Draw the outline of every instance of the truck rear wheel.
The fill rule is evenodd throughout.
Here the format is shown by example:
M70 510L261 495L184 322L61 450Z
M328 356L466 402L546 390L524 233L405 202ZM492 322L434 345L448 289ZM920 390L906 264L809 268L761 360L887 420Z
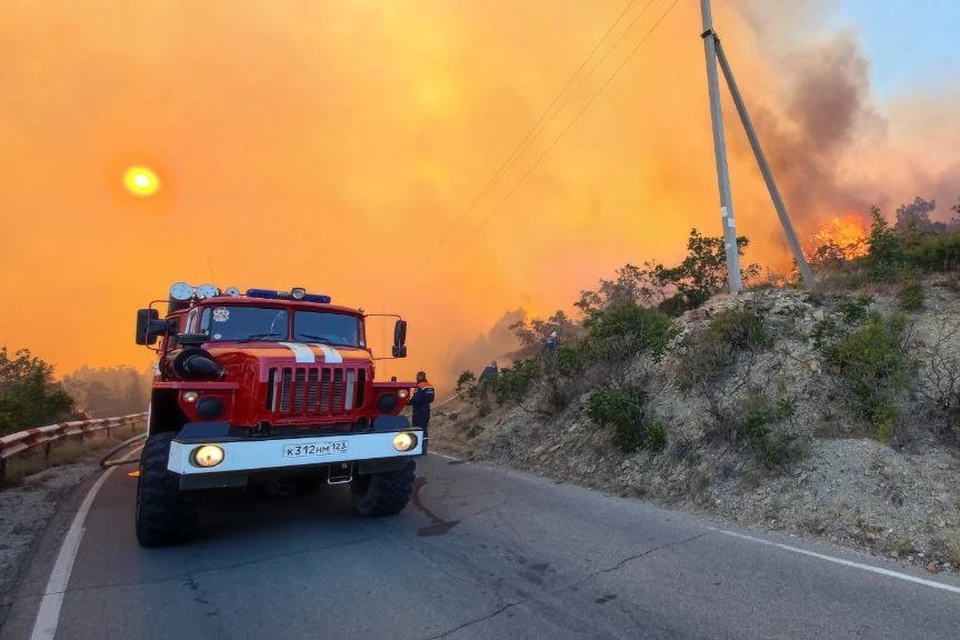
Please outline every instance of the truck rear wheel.
M195 536L199 520L199 496L188 492L181 492L179 485L179 476L167 470L170 445L175 433L163 433L148 437L141 454L136 511L136 535L141 546L152 547L171 545L186 541Z
M364 517L378 517L396 514L402 510L408 503L413 492L416 466L412 459L405 467L399 470L383 472L355 477L351 485L351 490L354 507L358 514Z

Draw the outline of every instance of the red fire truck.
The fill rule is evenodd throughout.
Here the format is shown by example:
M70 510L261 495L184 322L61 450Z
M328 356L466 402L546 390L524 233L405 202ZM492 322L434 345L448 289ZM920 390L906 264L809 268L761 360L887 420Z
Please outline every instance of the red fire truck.
M366 315L363 310L333 305L329 296L309 293L302 287L287 291L220 289L211 285L192 286L182 282L172 285L169 297L137 312L136 342L155 349L159 357L148 416L148 435L141 455L136 512L136 533L141 546L160 546L186 541L197 533L201 490L243 486L261 479L275 479L306 489L325 483L349 484L355 509L361 516L391 516L405 507L413 491L416 458L426 454L426 435L400 414L412 394L413 382L375 382L375 359L366 337ZM395 315L393 358L406 357L406 322ZM168 305L162 319L157 304Z

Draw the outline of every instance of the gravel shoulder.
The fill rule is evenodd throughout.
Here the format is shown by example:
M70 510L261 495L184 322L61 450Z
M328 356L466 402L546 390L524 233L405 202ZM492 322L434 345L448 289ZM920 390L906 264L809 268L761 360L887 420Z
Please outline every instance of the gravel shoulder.
M95 458L87 461L59 466L29 476L18 486L0 489L0 613L5 609L24 568L32 555L36 543L66 495L97 470L98 466Z

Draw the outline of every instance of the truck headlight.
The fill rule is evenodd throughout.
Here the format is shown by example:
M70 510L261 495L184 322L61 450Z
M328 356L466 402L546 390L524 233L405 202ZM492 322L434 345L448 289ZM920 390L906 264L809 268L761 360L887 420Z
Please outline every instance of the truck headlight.
M417 436L415 434L407 432L398 432L393 440L393 446L397 451L404 452L411 450L416 447L418 440Z
M220 446L214 445L203 445L194 449L191 455L191 461L195 466L203 468L210 468L219 465L223 460L225 455L224 451Z

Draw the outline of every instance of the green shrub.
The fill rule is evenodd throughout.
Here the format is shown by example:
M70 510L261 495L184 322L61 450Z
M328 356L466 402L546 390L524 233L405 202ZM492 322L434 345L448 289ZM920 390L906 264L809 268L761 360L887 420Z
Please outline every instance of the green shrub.
M688 346L687 356L682 364L680 382L682 388L689 389L699 384L712 385L729 368L734 365L740 352L757 351L769 347L773 341L772 335L756 312L746 309L729 309L716 314L704 329L694 336Z
M929 272L945 272L954 270L960 266L960 229L941 234L931 233L921 235L912 239L904 249L904 262L921 270Z
M629 422L638 422L642 420L644 412L645 393L642 388L634 387L619 388L608 386L600 386L588 396L586 410L588 417L600 426L614 425Z
M902 237L888 223L878 208L874 207L870 212L873 219L868 240L868 253L866 261L872 277L879 281L892 281L901 272L905 257Z
M646 445L650 450L660 452L666 447L668 438L666 425L659 421L654 421L649 428L646 440Z
M756 454L759 462L769 469L779 469L802 455L795 436L785 433L779 433L772 437L772 425L790 418L795 414L795 401L791 398L783 398L775 404L771 404L763 395L754 395L747 399L744 407L746 414L742 421L736 425L735 433L737 437L747 442Z
M873 297L868 295L863 295L854 300L845 300L839 303L838 310L843 316L846 323L851 324L857 323L867 317L870 305L873 303Z
M903 286L900 296L900 300L901 308L907 311L916 311L923 308L924 300L924 291L920 280L915 274L909 274L904 277Z
M761 463L769 469L776 469L781 468L801 456L800 449L797 445L797 438L791 434L779 433L773 438L765 438L759 446L759 455Z
M595 341L600 341L627 336L632 336L635 351L650 351L656 354L661 353L675 333L672 320L667 314L655 309L646 308L630 301L617 303L602 311L596 313L584 321L584 325L589 331L589 337Z
M710 321L707 328L707 338L714 342L730 345L736 351L750 350L768 347L772 344L772 336L760 317L753 311L746 309L730 309L717 313Z
M584 343L576 343L574 344L561 344L556 351L556 362L557 372L561 375L566 376L570 376L580 372L585 368L588 362L588 355Z
M874 429L873 438L880 442L887 442L892 438L895 432L896 423L899 413L896 405L889 401L884 401L875 408L871 417L872 423Z
M644 448L650 448L656 451L662 450L666 443L666 430L664 424L657 422L648 425L644 406L646 395L642 388L631 386L620 388L604 386L596 389L589 395L586 405L586 412L589 418L602 427L610 425L614 427L614 444L624 453L631 453Z
M824 319L816 323L811 334L814 345L818 350L823 348L832 340L842 335L841 329L837 326L835 322L830 319Z
M516 402L523 398L539 377L541 372L539 362L534 359L523 359L515 361L512 366L501 369L498 374L495 393L498 404L503 404L511 401Z
M857 400L864 416L873 424L876 437L886 439L892 435L897 416L896 407L893 403L893 394L907 389L909 382L909 361L901 343L905 323L902 316L886 318L874 313L861 326L825 348L825 356L829 362L838 367L841 375Z

